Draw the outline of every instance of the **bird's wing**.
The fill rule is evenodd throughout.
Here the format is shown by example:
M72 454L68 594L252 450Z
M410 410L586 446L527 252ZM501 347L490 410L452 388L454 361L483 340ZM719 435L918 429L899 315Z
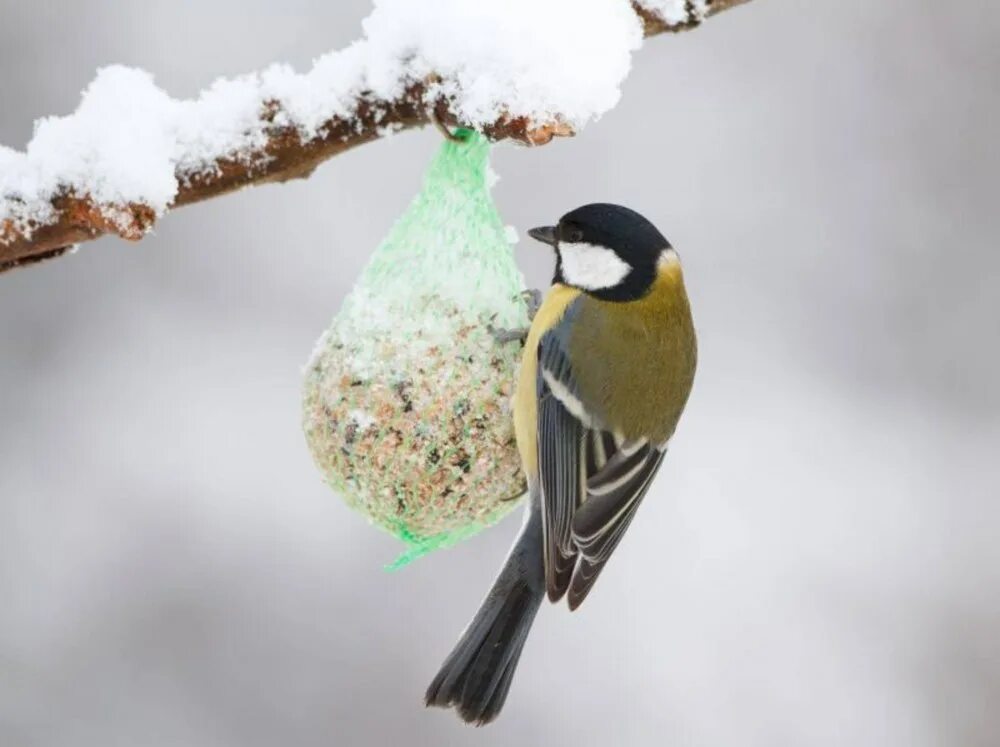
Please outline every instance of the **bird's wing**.
M575 392L576 386L556 327L540 340L537 382L538 419L538 459L541 494L544 556L547 594L552 602L558 601L568 589L577 554L572 539L572 517L585 496L587 476L584 452L584 438L586 429Z
M537 393L538 399L538 459L541 488L546 586L549 599L556 602L569 590L569 606L574 609L583 601L631 520L663 457L663 449L644 440L626 441L604 430L577 385L567 353L568 330L573 318L571 309L565 318L541 338L538 351Z
M611 554L624 534L662 461L665 450L647 441L643 441L617 442L617 449L601 468L589 474L586 487L586 498L574 514L571 530L573 544L579 555L568 589L568 605L574 610L583 602ZM595 431L590 437L595 446L600 440L606 451L607 433Z

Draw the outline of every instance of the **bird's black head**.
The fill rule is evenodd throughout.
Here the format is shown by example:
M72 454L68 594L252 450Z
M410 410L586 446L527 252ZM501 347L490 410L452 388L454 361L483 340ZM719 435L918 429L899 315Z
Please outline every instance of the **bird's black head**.
M637 300L648 292L656 278L659 264L674 254L671 245L649 221L635 211L613 204L594 203L578 208L564 215L556 226L536 228L527 232L534 238L556 248L557 260L554 281L572 286L603 300L620 301Z

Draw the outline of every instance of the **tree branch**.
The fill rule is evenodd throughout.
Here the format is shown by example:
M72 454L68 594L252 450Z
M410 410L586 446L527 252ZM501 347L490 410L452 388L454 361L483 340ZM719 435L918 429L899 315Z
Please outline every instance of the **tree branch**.
M251 185L308 177L320 163L342 152L394 132L427 125L435 115L441 122L452 126L460 124L445 97L430 98L429 90L437 80L427 80L409 86L396 100L378 100L362 93L350 117L333 116L317 129L318 136L305 141L296 127L282 123L280 106L272 101L261 101L261 120L267 140L263 146L237 158L218 158L211 169L190 173L179 169L176 175L179 187L171 207L177 207L213 198ZM0 272L35 263L64 254L75 245L110 233L132 241L138 241L150 231L158 215L152 207L140 203L98 204L88 195L66 188L45 206L46 218L17 222L9 218L0 222ZM698 27L702 19L749 0L706 0L687 2L684 20L669 21L648 8L656 4L633 0L633 8L642 20L646 37ZM503 118L481 129L493 141L508 139L528 145L544 145L556 137L574 135L572 127L557 118L547 123L529 122L525 117ZM0 195L0 204L17 201L10 197Z

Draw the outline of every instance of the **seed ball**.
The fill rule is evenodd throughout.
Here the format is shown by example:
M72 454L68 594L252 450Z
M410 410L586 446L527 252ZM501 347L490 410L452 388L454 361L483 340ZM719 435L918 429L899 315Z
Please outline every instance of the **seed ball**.
M326 482L354 509L411 546L427 550L448 544L493 524L513 509L526 489L513 432L511 396L522 347L516 343L497 343L486 317L472 318L451 302L426 298L419 312L429 315L427 327L435 330L433 335L417 331L405 336L382 335L376 340L360 337L337 320L321 339L306 370L303 407L304 430L310 451Z

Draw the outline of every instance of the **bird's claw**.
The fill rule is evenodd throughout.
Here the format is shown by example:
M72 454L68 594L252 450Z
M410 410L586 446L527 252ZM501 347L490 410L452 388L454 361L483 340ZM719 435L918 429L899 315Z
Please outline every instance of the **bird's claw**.
M495 330L494 334L494 338L499 344L503 344L516 341L523 345L527 341L528 329L523 329L501 330Z
M528 328L509 329L497 328L494 323L498 314L493 314L487 326L489 332L498 344L505 344L511 342L519 342L523 345L526 341L529 332ZM529 321L533 320L542 302L542 292L536 289L527 289L520 294L525 301Z
M498 314L493 314L486 326L487 330L494 339L497 344L504 344L517 341L523 345L527 338L528 332L528 328L511 329L497 328L494 323Z
M533 320L542 303L542 292L538 289L527 289L521 293L526 303L529 321Z
M504 344L517 341L523 345L526 341L528 333L528 328L512 329L507 329L497 328L490 324L486 328L498 344Z

